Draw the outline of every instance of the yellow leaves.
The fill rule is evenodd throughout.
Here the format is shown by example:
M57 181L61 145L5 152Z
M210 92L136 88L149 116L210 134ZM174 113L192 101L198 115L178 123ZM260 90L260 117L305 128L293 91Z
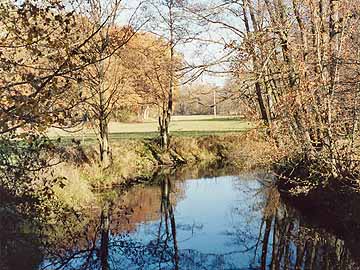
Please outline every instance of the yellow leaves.
M7 96L2 96L0 100L0 105L2 108L6 108L12 106L14 106L14 102L15 103L13 99L11 98L13 97Z
M27 142L31 143L32 141L32 137L31 136L27 136L29 135L25 132L24 132L18 135L19 140L20 139L24 139L28 138L30 140Z
M125 49L119 52L119 56L122 60L130 76L130 81L135 93L146 103L153 104L162 104L162 101L167 99L169 88L170 76L171 78L170 69L171 64L170 53L170 49L167 43L163 40L149 33L137 33L127 45Z

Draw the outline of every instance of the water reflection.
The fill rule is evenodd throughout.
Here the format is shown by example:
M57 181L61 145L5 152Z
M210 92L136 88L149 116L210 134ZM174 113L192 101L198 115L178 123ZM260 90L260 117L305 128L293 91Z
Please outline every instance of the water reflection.
M11 227L1 219L1 226L0 239L0 269L64 269L68 270L77 269L130 269L256 269L359 269L357 258L351 255L360 245L347 247L347 243L323 229L312 226L295 210L282 202L277 191L268 181L260 180L258 176L246 175L239 177L218 177L201 179L179 180L179 174L175 179L168 174L157 174L156 185L148 186L138 186L109 200L103 200L99 206L89 209L88 213L81 216L68 216L67 219L42 229L40 234L35 234L26 225Z
M43 259L42 253L40 247L39 235L32 223L27 220L17 212L7 208L6 206L0 208L0 269L3 270L28 269L36 269Z

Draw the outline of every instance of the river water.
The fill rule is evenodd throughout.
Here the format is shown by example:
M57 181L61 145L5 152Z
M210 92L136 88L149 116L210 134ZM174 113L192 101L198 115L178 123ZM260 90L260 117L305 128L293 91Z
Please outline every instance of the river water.
M187 177L181 180L169 175L162 175L151 185L136 186L125 192L113 190L105 195L101 193L101 206L89 206L88 215L66 220L61 224L54 224L54 229L42 233L41 242L39 234L34 238L23 235L18 243L11 237L14 250L9 252L9 236L1 235L0 242L2 248L7 247L7 253L2 255L3 269L11 270L34 269L84 269L125 269L129 270L152 269L217 269L359 269L356 251L359 246L350 245L330 232L312 224L296 210L282 201L279 194L266 176L257 174L245 174L238 176L223 176L194 179Z

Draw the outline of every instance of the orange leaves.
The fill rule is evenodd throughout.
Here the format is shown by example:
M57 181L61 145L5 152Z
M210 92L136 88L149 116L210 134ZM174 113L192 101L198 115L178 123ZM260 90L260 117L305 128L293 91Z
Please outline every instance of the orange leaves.
M19 128L29 128L42 132L57 121L57 115L68 108L70 103L65 102L73 86L70 78L78 68L70 58L69 51L76 46L73 32L66 28L74 22L73 14L65 12L58 4L48 3L42 1L36 2L26 1L20 5L10 4L6 6L0 6L0 26L3 33L0 46L1 50L0 67L0 111L1 117L0 134Z

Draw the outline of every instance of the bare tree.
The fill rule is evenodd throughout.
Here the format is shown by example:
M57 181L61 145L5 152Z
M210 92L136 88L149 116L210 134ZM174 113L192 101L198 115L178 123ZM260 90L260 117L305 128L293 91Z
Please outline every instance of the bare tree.
M242 101L247 101L250 108L256 102L260 118L266 122L272 135L277 141L279 146L290 147L307 161L318 161L322 168L326 168L326 174L334 178L354 174L359 164L356 157L358 151L356 147L358 124L358 109L355 104L358 96L358 49L352 45L357 43L359 33L356 28L358 8L358 1L349 2L339 5L339 1L323 0L299 1L269 0L259 1L245 0L220 3L215 0L197 16L204 21L216 25L232 33L231 39L223 39L227 50L234 51L236 55L232 60L232 72L238 84L239 94Z
M100 162L103 167L108 167L111 162L111 151L109 141L109 121L112 113L119 104L121 97L124 93L123 89L126 87L127 75L123 70L121 61L121 51L128 42L133 38L136 33L147 21L143 21L135 28L130 25L135 18L135 14L130 18L129 25L121 27L116 23L122 11L121 0L102 1L92 0L89 7L89 22L85 22L91 27L96 27L103 25L101 31L99 31L98 38L93 40L89 45L86 57L90 59L100 59L95 63L89 66L82 72L82 76L81 86L86 94L85 103L85 107L97 137L99 145L99 156Z

